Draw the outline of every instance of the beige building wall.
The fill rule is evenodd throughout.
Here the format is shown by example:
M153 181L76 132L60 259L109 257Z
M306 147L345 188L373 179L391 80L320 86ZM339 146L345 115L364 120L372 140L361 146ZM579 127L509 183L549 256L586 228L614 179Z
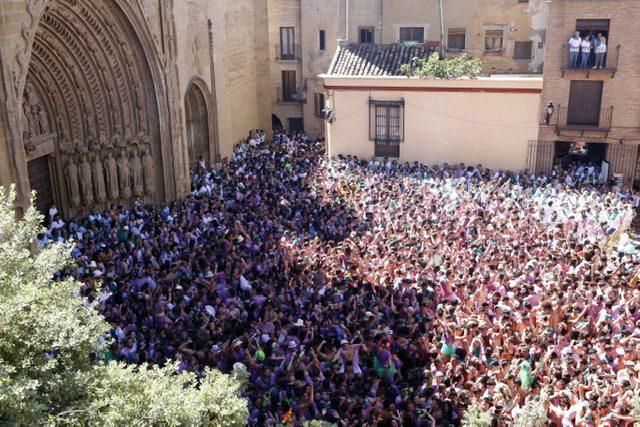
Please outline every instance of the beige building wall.
M327 126L329 156L352 154L368 160L374 156L374 142L369 140L369 100L404 100L404 142L400 147L400 161L419 161L431 164L454 163L481 164L493 168L519 170L527 168L528 143L537 136L537 112L540 104L541 78L488 78L469 80L427 80L400 78L342 78L322 76L329 97L328 102L333 108L335 121Z
M304 88L304 80L302 70L302 60L301 56L303 47L302 40L301 0L268 0L268 36L269 44L268 53L271 70L270 88L271 110L281 121L283 126L287 129L289 119L303 118L303 103L305 98L309 103L308 95ZM283 86L282 71L296 71L296 85L299 89L302 100L293 102L284 102L282 95ZM294 27L294 35L295 57L291 59L280 59L280 31L281 27Z
M446 47L449 29L466 29L466 52L472 56L482 58L485 73L531 73L540 72L544 57L544 49L548 4L546 0L531 0L525 3L520 3L515 0L445 0L443 4L444 26L444 43ZM359 42L359 27L374 27L374 39L376 43L395 43L399 41L399 31L401 27L423 27L425 42L435 45L440 44L441 34L439 0L349 0L348 29L348 42ZM503 52L495 53L485 53L485 30L503 30ZM514 59L515 42L532 42L532 59ZM348 0L343 0L342 8L334 10L343 13ZM341 24L345 25L345 17L339 17Z
M341 36L342 27L340 19L336 19L336 11L340 10L341 0L301 0L302 4L302 75L307 85L307 100L303 107L303 113L305 128L309 135L313 137L324 135L324 119L315 115L315 94L324 94L324 89L318 75L327 71L338 46L338 40ZM319 33L322 29L325 33L325 49L321 51L319 43Z
M174 4L180 89L180 95L183 103L189 85L196 77L204 80L209 90L212 90L211 77L210 44L208 20L212 22L213 47L219 140L222 157L228 156L237 142L242 138L246 137L251 129L260 128L269 129L271 121L269 99L265 89L271 85L269 78L268 43L267 37L268 21L266 2L259 0L237 0L230 2L223 0L179 0Z

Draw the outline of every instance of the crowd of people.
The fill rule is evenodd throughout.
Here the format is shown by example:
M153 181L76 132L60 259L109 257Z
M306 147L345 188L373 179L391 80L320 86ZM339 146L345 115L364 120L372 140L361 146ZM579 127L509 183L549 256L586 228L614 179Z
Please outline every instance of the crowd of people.
M343 425L419 426L460 425L465 408L473 402L491 413L496 423L502 426L519 417L526 403L546 392L548 416L555 425L628 425L640 369L640 290L637 286L638 257L632 240L624 239L609 250L611 238L630 222L639 197L622 186L601 185L597 168L579 166L542 175L491 170L483 166L433 165L341 157L327 160L323 144L299 135L277 134L270 143L258 137L239 145L221 170L200 168L193 175L192 194L183 201L159 207L136 204L134 208L116 207L68 223L56 218L42 241L74 238L77 267L68 272L83 282L82 295L97 306L113 326L111 351L104 356L133 363L178 361L180 370L202 371L208 365L225 371L246 370L250 425L302 424L306 420L319 419Z

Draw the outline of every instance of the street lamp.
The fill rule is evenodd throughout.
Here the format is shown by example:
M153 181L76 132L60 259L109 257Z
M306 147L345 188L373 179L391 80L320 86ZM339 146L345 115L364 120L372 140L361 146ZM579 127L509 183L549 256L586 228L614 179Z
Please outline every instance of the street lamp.
M552 102L549 102L547 106L546 107L546 113L545 124L548 125L549 125L550 122L552 117L555 110L555 107Z

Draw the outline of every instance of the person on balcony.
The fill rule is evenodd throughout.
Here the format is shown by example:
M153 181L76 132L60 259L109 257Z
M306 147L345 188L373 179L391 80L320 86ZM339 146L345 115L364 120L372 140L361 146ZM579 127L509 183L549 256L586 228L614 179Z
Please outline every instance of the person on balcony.
M582 39L581 46L581 51L580 68L585 69L588 67L589 55L590 57L591 49L591 36L586 36Z
M606 38L604 37L602 33L598 33L597 37L594 43L595 59L595 63L593 69L602 69L604 66L604 60L607 50Z
M569 40L569 64L570 68L577 68L578 62L578 58L580 53L580 49L582 41L579 31L576 31L573 36Z

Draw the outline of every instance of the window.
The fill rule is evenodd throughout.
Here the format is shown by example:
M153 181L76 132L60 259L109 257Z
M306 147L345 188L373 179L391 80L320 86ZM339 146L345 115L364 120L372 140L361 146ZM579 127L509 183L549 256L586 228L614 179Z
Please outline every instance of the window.
M359 33L359 43L371 44L374 43L374 28L372 27L359 27L358 31Z
M503 52L503 30L485 30L485 52Z
M324 118L324 113L323 111L325 107L325 97L323 93L315 93L314 98L314 106L315 116Z
M295 102L298 98L296 87L296 72L292 70L282 70L282 100L285 102Z
M413 42L424 43L424 27L401 27L399 31L399 42Z
M295 52L294 31L294 27L280 27L280 59L295 59Z
M465 44L466 28L448 28L448 35L447 46L448 50L453 51L461 51L465 50Z
M568 125L583 125L598 126L601 114L601 106L603 87L603 81L588 81L576 80L570 82L570 89L568 107L566 118Z
M370 108L369 131L370 140L375 142L375 155L379 157L399 157L400 144L404 139L404 100L392 101L383 101L370 99L369 104Z
M533 43L532 41L520 42L516 41L514 51L514 59L532 59L532 53Z
M291 132L303 132L304 130L304 123L303 118L288 118L288 127Z
M322 51L326 50L326 45L325 30L319 30L319 50Z
M528 0L517 0L518 3L527 3L530 1Z

